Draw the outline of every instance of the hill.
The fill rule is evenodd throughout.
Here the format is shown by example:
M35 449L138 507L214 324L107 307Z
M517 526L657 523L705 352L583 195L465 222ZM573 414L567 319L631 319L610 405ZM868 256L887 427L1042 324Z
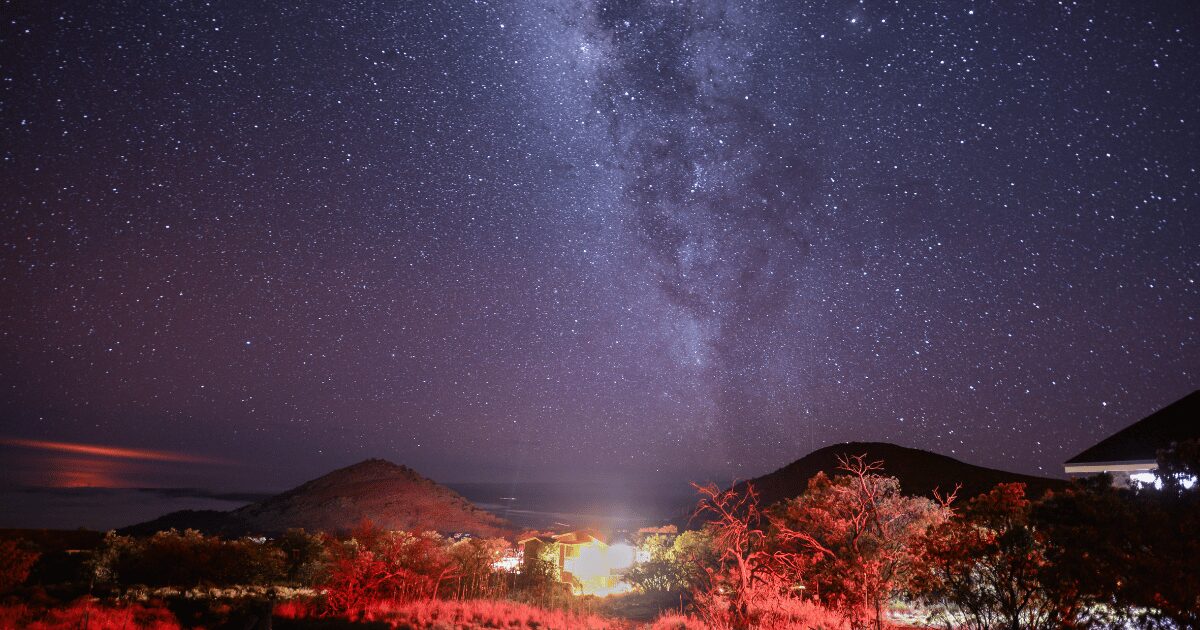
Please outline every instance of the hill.
M254 534L276 534L291 528L303 528L310 531L346 532L367 519L383 529L402 530L431 530L446 533L467 533L484 536L500 536L513 530L509 523L475 506L456 492L418 474L410 468L379 459L371 459L329 473L285 492L229 512L213 511L185 511L172 513L151 521L126 528L123 533L146 534L169 528L192 528L207 532L229 535Z
M867 454L868 461L883 460L884 473L899 478L902 492L909 495L931 496L936 487L944 493L954 489L955 484L962 484L957 496L960 501L985 493L999 483L1021 482L1026 484L1028 496L1036 497L1051 489L1058 489L1067 486L1065 481L1010 472L969 464L950 457L918 449L904 447L889 443L851 442L824 447L778 470L749 481L759 492L763 506L801 494L812 476L821 471L831 475L837 474L838 456Z

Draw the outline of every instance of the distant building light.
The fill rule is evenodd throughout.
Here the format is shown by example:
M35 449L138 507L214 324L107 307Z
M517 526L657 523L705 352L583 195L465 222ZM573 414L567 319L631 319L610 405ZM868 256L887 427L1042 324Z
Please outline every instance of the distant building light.
M522 557L515 553L510 554L506 554L493 563L493 568L500 571L515 572L519 570L522 562Z
M1162 489L1163 485L1163 481L1159 476L1152 472L1137 472L1129 475L1130 480L1141 486L1147 486L1151 485L1158 489ZM1196 485L1197 479L1195 476L1180 476L1179 481L1181 486L1185 489L1190 490Z
M1140 472L1131 474L1130 477L1131 481L1143 485L1153 485L1158 488L1162 488L1162 482L1153 472Z

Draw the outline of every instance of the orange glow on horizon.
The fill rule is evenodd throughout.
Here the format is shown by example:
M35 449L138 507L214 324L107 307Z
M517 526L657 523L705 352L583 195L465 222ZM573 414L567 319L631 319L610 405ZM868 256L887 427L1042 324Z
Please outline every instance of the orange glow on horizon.
M0 438L0 445L4 445L57 452L88 455L111 458L182 463L215 464L228 463L219 459L169 451L133 448L116 447L103 445L16 438Z
M68 456L64 457L52 456L47 459L45 477L51 487L66 488L110 488L123 487L128 485L124 477L131 465L126 462L100 458Z

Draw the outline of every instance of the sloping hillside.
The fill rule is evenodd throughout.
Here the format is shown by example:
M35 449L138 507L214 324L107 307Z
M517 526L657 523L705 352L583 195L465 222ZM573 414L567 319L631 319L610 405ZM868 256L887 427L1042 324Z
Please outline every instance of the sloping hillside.
M806 487L809 479L820 471L837 475L838 455L866 455L869 461L883 460L884 473L899 478L902 492L910 495L931 496L936 487L944 493L961 484L958 496L961 501L986 492L1000 482L1025 482L1029 496L1039 496L1047 490L1065 487L1066 481L1010 472L973 465L937 453L885 443L863 442L851 442L824 447L778 470L749 481L759 492L764 505L801 494Z
M409 468L379 459L371 459L329 473L283 493L229 512L177 512L125 529L132 533L148 533L169 527L180 528L190 527L214 533L232 534L251 533L278 533L290 528L303 528L310 531L346 532L366 519L386 530L431 530L447 533L468 533L485 536L502 535L512 530L509 523L475 506L457 493L422 476Z

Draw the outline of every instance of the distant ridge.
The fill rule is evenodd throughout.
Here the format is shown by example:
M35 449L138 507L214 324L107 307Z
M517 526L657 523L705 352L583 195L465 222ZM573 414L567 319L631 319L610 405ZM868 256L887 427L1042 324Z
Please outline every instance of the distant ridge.
M962 484L958 494L959 501L988 492L998 483L1015 482L1025 483L1027 496L1038 497L1047 490L1064 488L1066 481L999 470L969 464L950 457L919 449L905 447L889 443L867 442L852 442L828 446L817 450L780 469L749 481L758 490L762 504L766 505L797 496L805 490L809 479L821 471L831 475L838 474L838 455L866 455L868 461L883 460L884 474L899 478L902 492L907 495L930 496L936 488L945 493L953 490L956 484Z
M334 471L287 491L229 512L213 511L184 511L171 513L154 520L125 528L121 533L148 534L171 528L179 529L192 528L209 533L229 535L258 534L276 534L292 528L339 533L349 531L367 519L378 527L391 530L428 530L446 533L466 533L483 536L500 536L512 531L513 527L502 519L475 506L460 495L404 466L380 459L370 459Z

